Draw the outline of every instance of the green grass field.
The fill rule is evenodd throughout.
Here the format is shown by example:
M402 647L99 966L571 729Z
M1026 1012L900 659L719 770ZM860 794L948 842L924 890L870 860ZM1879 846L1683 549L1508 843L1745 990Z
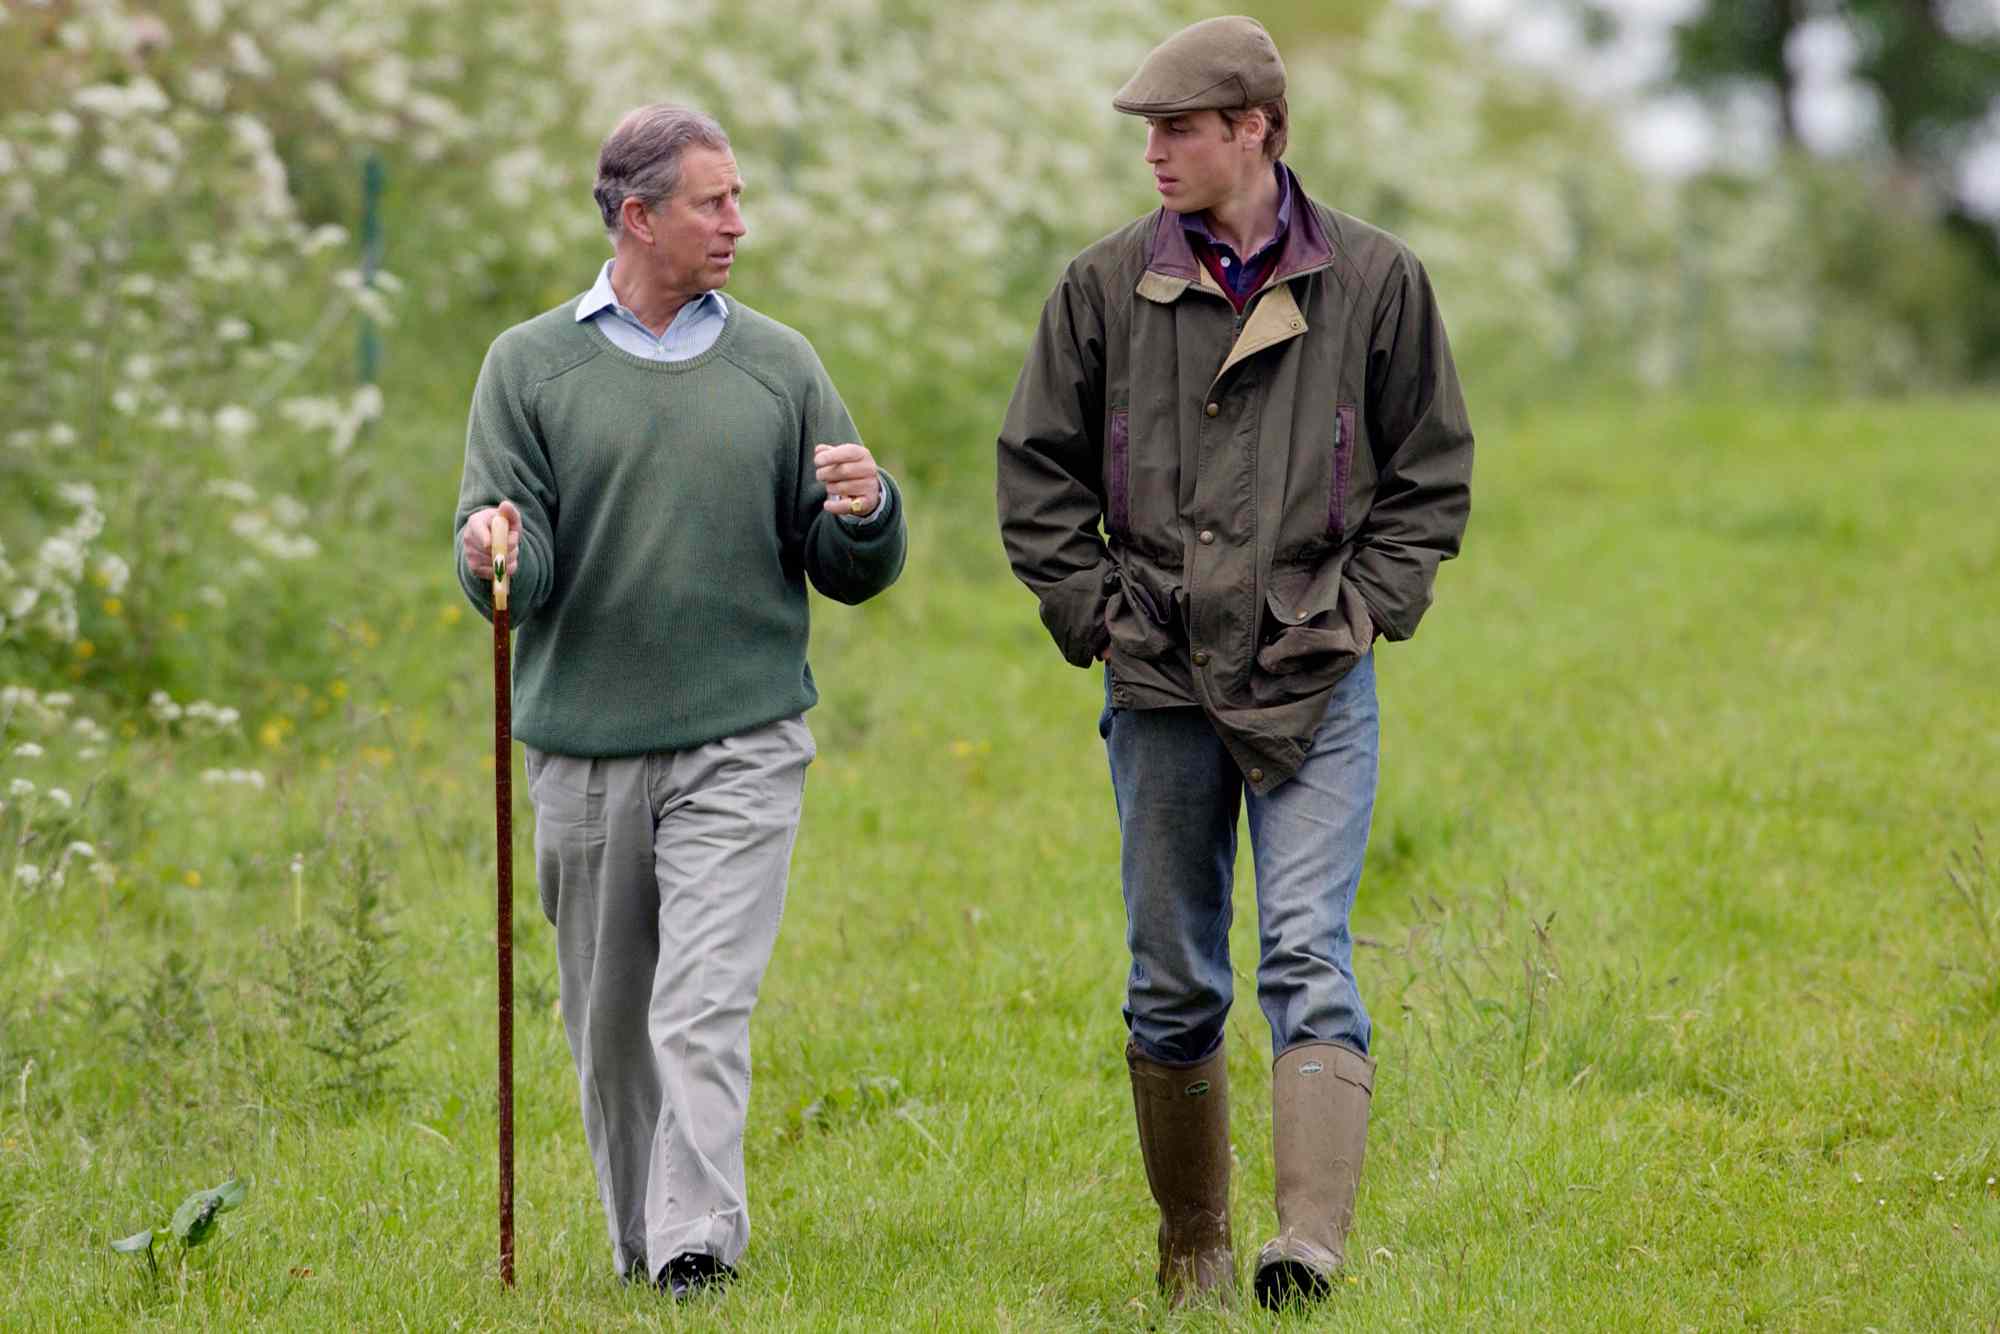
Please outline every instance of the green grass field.
M998 555L984 450L967 448L961 480L910 487L914 551L902 585L862 610L816 605L819 744L783 931L754 1025L757 1073L748 1146L754 1234L740 1284L684 1310L613 1282L554 996L552 934L538 913L522 803L517 1030L519 1288L495 1283L489 668L484 626L460 607L443 538L458 458L444 445L414 496L357 545L354 606L326 625L326 675L232 742L275 781L237 795L193 781L197 760L130 740L97 792L130 833L129 877L115 889L0 893L0 1326L67 1327L1069 1329L1291 1327L1305 1320L1166 1311L1152 1293L1153 1229L1122 1058L1123 926L1109 785L1095 725L1101 682L1061 663ZM1384 776L1355 928L1381 1068L1349 1285L1309 1323L1331 1329L2000 1330L2000 879L1970 875L1971 902L1947 881L1948 861L2000 827L2000 401L1969 399L1790 406L1584 405L1484 423L1471 532L1418 639L1382 649ZM404 1040L385 1096L340 1099L275 992L298 904L320 921L349 895L340 865L365 846L380 858ZM1244 868L1235 941L1240 1002L1230 1025L1239 1266L1272 1229L1267 1036L1254 1004L1254 901ZM233 1174L249 1196L187 1260L167 1241L158 1275L107 1246Z

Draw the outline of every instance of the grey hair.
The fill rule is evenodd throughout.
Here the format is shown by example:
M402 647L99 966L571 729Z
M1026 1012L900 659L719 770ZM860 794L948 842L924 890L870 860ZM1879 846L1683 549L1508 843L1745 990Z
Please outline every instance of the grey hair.
M649 210L671 197L679 186L683 153L690 145L725 151L731 146L727 134L715 119L695 109L671 103L655 103L628 111L601 146L593 193L608 233L615 238L622 229L621 210L625 198L638 198Z

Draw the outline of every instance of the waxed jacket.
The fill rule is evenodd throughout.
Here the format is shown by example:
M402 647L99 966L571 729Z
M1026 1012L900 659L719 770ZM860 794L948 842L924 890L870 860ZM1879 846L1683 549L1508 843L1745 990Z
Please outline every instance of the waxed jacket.
M1202 706L1254 791L1267 791L1296 773L1333 688L1377 637L1409 638L1430 602L1437 564L1457 554L1468 514L1473 438L1445 332L1424 267L1390 234L1305 198L1294 176L1293 220L1270 276L1239 314L1194 254L1179 215L1164 208L1104 238L1073 260L1048 300L998 437L997 497L1003 541L1015 573L1039 598L1043 622L1068 662L1086 667L1107 647L1114 707Z

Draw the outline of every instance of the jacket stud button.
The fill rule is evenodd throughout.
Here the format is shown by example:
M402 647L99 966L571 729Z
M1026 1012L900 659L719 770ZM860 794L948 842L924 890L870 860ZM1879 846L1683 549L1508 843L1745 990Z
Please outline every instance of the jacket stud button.
M1214 533L1210 530L1202 530L1198 535L1198 540L1205 545L1212 545L1214 541Z
M1204 650L1197 650L1192 654L1192 659L1195 665L1200 666L1206 666L1210 655Z
M1248 776L1250 781L1254 783L1263 781L1264 775L1264 771L1260 768L1252 768L1249 772Z
M1214 402L1208 402L1205 407L1205 412L1208 417L1213 418L1219 414L1220 409L1218 403Z

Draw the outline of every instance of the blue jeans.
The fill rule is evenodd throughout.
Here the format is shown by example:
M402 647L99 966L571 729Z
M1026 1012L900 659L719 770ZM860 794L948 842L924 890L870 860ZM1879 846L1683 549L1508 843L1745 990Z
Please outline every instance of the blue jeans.
M1121 867L1132 961L1124 1013L1133 1039L1147 1058L1173 1064L1202 1061L1219 1045L1234 993L1228 947L1239 806L1247 800L1259 919L1258 995L1276 1053L1307 1041L1337 1041L1367 1055L1371 1025L1353 978L1349 917L1362 868L1377 782L1379 731L1372 652L1338 683L1298 775L1262 797L1251 791L1200 708L1106 709L1099 725L1106 741L1121 833Z

